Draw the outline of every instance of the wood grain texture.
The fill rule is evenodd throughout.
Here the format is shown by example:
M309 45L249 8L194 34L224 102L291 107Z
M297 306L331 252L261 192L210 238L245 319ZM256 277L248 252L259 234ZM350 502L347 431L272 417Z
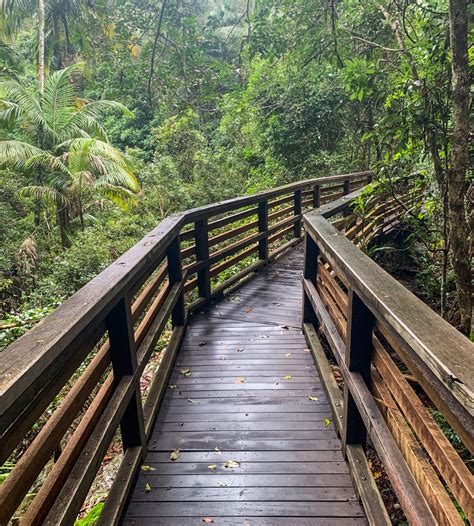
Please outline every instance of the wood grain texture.
M302 249L296 249L262 271L249 283L216 305L192 317L170 378L170 383L151 435L144 464L153 469L140 472L122 519L123 524L142 524L145 520L155 524L197 524L206 516L216 517L216 524L239 524L247 517L254 517L252 524L332 524L332 517L340 524L366 524L364 512L357 499L348 468L341 455L341 445L334 428L328 402L301 329L301 289ZM170 461L170 452L180 449L180 459ZM239 462L239 467L225 468L227 460Z

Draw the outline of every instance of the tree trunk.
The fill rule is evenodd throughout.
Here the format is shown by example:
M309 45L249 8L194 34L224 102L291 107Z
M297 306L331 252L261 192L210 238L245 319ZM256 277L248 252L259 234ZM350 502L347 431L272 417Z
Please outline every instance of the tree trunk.
M461 331L468 336L471 332L472 314L472 272L470 264L471 260L469 237L469 226L466 215L465 197L467 190L466 176L468 164L470 127L469 120L469 79L468 56L468 15L467 10L468 0L450 0L449 7L450 43L452 57L452 72L453 126L451 164L447 174L448 196L448 214L450 229L450 239L452 262L455 275L457 294L461 320Z
M45 7L44 0L38 0L38 82L40 95L44 95L45 69Z
M38 0L38 88L40 96L40 104L42 104L42 99L44 94L45 72L45 7L44 0ZM42 204L40 199L36 197L34 209L34 222L35 226L39 226L41 218ZM38 128L38 147L43 148L43 131L41 125ZM42 172L41 167L38 167L36 174L36 183L38 186L42 186Z

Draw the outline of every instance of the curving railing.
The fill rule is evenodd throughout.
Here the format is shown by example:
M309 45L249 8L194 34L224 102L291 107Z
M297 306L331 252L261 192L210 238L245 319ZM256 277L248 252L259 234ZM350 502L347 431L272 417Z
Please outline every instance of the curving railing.
M336 221L342 232L327 220L337 212L331 206L305 215L304 319L303 328L328 394L336 427L343 441L344 451L370 523L376 525L391 524L368 464L365 447L368 436L380 459L409 523L424 525L438 524L463 525L465 519L474 522L474 476L459 452L472 453L474 444L474 345L363 253L349 239L359 232L371 233L388 226L384 218L388 214L397 219L399 210L388 211L393 204L387 201L381 214L376 212L351 225L343 218ZM415 188L405 194L404 207L409 209L420 190ZM335 362L342 375L344 390L339 389L330 364ZM329 346L325 353L318 337L318 331L322 331ZM456 449L448 437L455 438ZM382 217L377 221L370 219L376 216Z
M303 212L337 200L343 209L351 191L364 185L373 178L370 171L298 182L264 192L198 208L167 218L132 248L22 337L0 353L0 466L15 453L16 465L0 486L0 525L5 525L16 512L20 515L20 524L53 526L73 524L119 427L123 456L116 478L99 521L108 526L118 521L130 487L140 465L177 351L184 333L188 314L225 295L262 266L301 240Z

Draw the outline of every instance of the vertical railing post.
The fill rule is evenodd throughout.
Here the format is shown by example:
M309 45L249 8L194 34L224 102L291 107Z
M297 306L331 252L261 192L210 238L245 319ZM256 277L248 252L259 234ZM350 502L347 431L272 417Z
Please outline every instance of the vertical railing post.
M297 189L294 193L294 216L299 216L299 219L296 220L294 226L294 237L298 239L301 238L302 232L302 221L301 217L302 213L302 191Z
M199 220L195 222L195 233L196 261L205 263L205 267L197 272L198 292L200 297L209 300L211 293L210 268L209 263L209 248L208 225L208 221L206 217L205 219Z
M170 288L177 283L180 283L183 277L181 259L180 242L179 233L171 242L167 250L168 273L169 285ZM184 294L182 290L180 294L175 306L172 311L172 324L173 328L177 326L184 326L185 319Z
M305 239L304 266L303 277L316 285L317 279L319 248L315 241L309 233L305 230ZM317 329L319 325L318 320L311 303L303 287L303 323L310 323L314 325L315 329Z
M320 207L321 195L321 188L320 184L318 184L314 186L313 191L313 208L318 208Z
M110 351L115 387L121 382L124 377L133 375L137 367L136 345L134 337L130 298L122 298L107 316L106 321L110 345ZM132 397L126 408L120 423L123 447L125 449L139 446L146 447L143 412L139 383L137 379Z
M343 194L347 196L350 192L351 186L351 182L349 178L348 178L344 180L343 187ZM351 209L348 207L344 209L342 213L343 217L348 217L351 213Z
M348 178L344 180L343 185L343 194L346 195L350 193L351 182L349 178Z
M372 336L375 320L374 316L370 310L353 290L349 288L348 315L346 341L345 362L350 372L359 373L368 386L370 383L370 372L372 353ZM352 396L346 384L344 388L344 424L342 440L344 452L347 444L360 444L365 447L367 433L362 419Z
M268 260L269 245L268 238L268 214L269 208L267 199L266 199L258 203L258 229L259 233L266 233L263 239L259 240L259 260Z

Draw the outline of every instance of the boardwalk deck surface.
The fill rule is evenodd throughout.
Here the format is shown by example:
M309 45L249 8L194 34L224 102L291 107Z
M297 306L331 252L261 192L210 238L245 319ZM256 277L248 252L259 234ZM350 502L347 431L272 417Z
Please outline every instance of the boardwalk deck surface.
M178 388L169 389L158 417L144 464L153 469L141 471L123 516L122 525L195 525L204 524L252 526L355 525L366 524L365 515L356 497L347 466L341 454L341 445L332 425L328 403L301 331L301 292L302 252L297 249L265 269L255 278L227 299L192 319L169 383ZM171 462L170 452L180 449L180 459ZM224 467L227 461L239 462L238 467ZM191 376L180 374L180 369L190 369Z

